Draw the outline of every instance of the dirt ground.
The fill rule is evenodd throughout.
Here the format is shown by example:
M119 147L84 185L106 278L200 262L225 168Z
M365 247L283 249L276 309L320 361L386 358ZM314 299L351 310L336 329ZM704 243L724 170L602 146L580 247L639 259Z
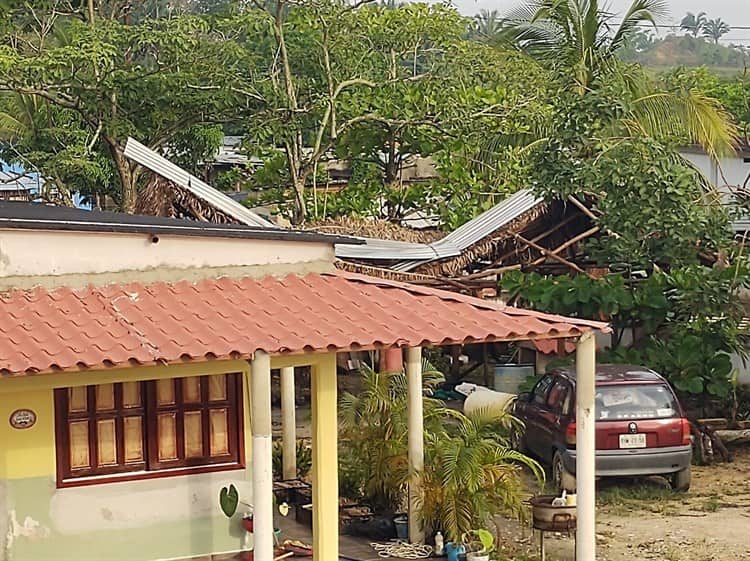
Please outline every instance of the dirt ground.
M688 494L673 493L661 479L599 481L597 487L597 527L598 559L602 561L650 560L661 561L729 561L750 560L750 448L735 450L736 456L734 463L693 468L693 486ZM503 531L508 533L503 547L508 558L517 560L536 559L539 553L538 536L532 537L529 530L516 524L505 523ZM546 539L547 559L555 561L574 561L574 540L563 535L549 535Z

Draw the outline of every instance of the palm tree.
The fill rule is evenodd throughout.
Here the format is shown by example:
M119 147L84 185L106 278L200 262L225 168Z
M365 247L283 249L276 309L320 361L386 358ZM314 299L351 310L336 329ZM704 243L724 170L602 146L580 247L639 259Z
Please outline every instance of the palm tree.
M704 22L702 26L702 32L703 36L712 39L716 45L724 34L728 33L731 29L730 26L725 22L719 18L715 18Z
M459 539L466 531L487 526L498 513L522 516L525 495L522 468L526 467L541 481L545 477L538 463L511 448L507 438L510 426L517 426L518 422L509 413L495 410L480 410L467 415L446 408L440 400L424 398L425 467L420 476L422 492L418 502L426 523L430 527L443 529L448 539ZM366 503L376 508L394 510L403 506L409 477L407 448L408 428L407 385L405 373L377 373L368 367L362 367L362 389L357 396L347 393L342 396L339 406L341 418L340 482L348 493L361 492ZM425 388L434 387L444 377L423 360L423 384Z
M571 75L575 90L582 96L608 84L619 83L629 96L625 114L613 125L612 137L635 135L648 136L658 139L680 137L699 144L715 159L719 154L732 153L736 140L736 128L718 102L695 91L670 92L658 89L645 74L621 62L617 54L644 23L655 25L659 17L666 13L666 2L662 0L634 0L617 26L614 20L614 15L600 8L598 0L530 0L527 4L519 8L506 20L518 46L541 64ZM539 135L533 139L536 143L543 142L548 131L539 131Z
M681 21L680 25L680 29L684 30L691 34L693 37L697 37L700 32L701 32L706 21L706 15L704 11L696 15L690 12L688 12Z
M33 96L25 95L12 92L4 92L0 94L0 141L12 142L31 134L34 128L34 118L39 109L40 101Z
M616 59L616 53L644 23L655 25L658 18L666 14L666 0L635 0L623 17L619 26L614 23L615 15L600 8L598 0L530 0L512 12L506 20L517 44L535 58L544 61L562 63L574 71L575 78L583 94L596 77L609 70Z
M481 9L479 14L474 16L474 31L478 37L487 42L492 42L496 40L500 37L503 27L503 21L497 10L490 11L485 9Z
M509 413L489 408L466 414L444 407L440 412L449 419L439 432L425 434L425 468L422 478L423 491L419 504L427 526L443 529L448 539L457 540L473 529L491 527L498 515L505 515L520 519L525 515L523 500L524 495L523 468L527 468L541 484L544 480L544 472L536 461L513 449L507 438L509 427L518 423Z

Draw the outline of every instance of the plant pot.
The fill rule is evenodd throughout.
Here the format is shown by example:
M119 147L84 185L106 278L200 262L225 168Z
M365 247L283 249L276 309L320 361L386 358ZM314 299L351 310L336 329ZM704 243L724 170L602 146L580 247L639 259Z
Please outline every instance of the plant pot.
M459 561L461 555L465 554L465 546L462 544L458 544L451 542L447 542L445 545L445 552L447 557L447 561Z
M393 522L395 527L397 539L402 540L408 540L408 519L407 515L401 515L394 516Z
M488 553L468 552L466 556L467 561L489 561L491 555Z

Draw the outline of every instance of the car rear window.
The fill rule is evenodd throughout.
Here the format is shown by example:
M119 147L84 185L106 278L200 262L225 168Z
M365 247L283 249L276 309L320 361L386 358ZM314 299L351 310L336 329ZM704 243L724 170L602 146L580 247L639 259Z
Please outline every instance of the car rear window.
M649 419L673 418L679 416L679 409L673 394L667 386L663 385L652 384L650 385L624 385L604 386L596 388L596 415L598 420Z

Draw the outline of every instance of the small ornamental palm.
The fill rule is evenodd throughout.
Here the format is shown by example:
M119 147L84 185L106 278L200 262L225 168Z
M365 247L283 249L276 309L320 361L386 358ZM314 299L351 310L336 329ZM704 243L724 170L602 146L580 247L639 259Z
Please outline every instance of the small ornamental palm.
M523 517L525 492L522 477L523 466L528 467L538 479L543 480L543 472L535 461L511 449L507 439L510 427L517 422L509 413L493 410L480 410L467 415L448 408L439 400L424 398L425 468L418 476L422 489L419 504L428 527L443 530L447 538L456 540L471 530L490 525L497 514ZM340 400L341 432L340 468L342 483L350 493L355 486L365 501L376 510L395 511L404 506L409 478L408 465L408 421L406 376L402 373L377 373L367 366L361 370L363 388L359 395L344 394ZM425 362L423 366L423 386L432 387L444 379L442 375Z

